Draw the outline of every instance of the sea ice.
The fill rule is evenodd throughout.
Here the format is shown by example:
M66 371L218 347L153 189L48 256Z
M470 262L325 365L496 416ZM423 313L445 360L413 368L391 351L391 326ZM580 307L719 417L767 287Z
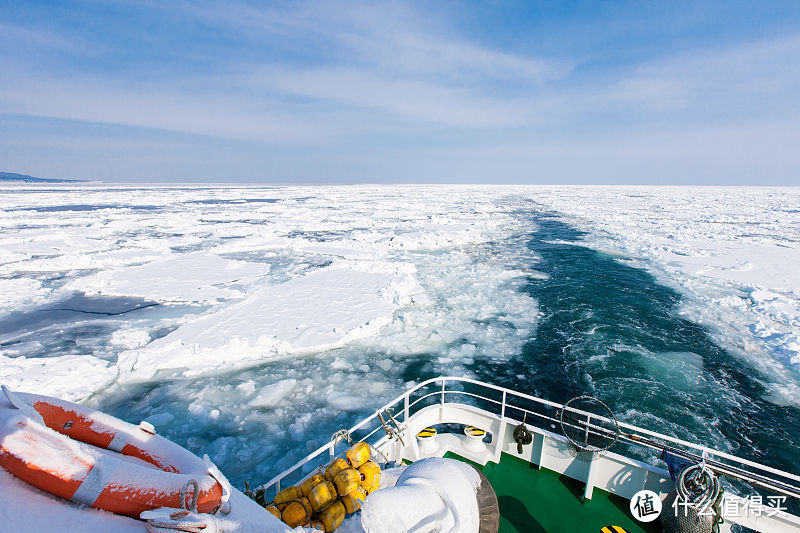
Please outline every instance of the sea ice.
M158 370L183 369L186 376L218 369L225 369L276 357L335 348L360 337L376 334L380 328L391 321L395 308L410 301L411 295L424 296L412 273L398 266L386 265L383 269L371 263L358 270L351 264L333 265L283 283L260 288L243 301L184 324L175 331L137 351L125 354L122 359L132 365L127 378L140 380L152 378Z
M146 299L161 302L185 302L212 303L219 300L241 297L244 293L242 288L268 273L268 265L228 260L216 255L200 252L195 252L150 262L142 265L102 271L92 276L83 276L69 284L64 288L89 294L94 293L105 295L136 296Z
M734 189L619 187L210 187L176 186L119 188L82 186L51 193L31 188L5 192L0 212L0 313L36 312L44 303L67 300L74 290L160 301L152 317L128 313L101 324L86 319L67 332L57 323L43 324L30 339L1 345L0 380L12 387L108 406L135 422L152 416L172 438L199 452L213 448L224 471L237 480L262 481L325 442L333 432L380 405L420 375L455 372L469 377L473 362L505 360L518 354L533 336L540 316L536 301L524 290L527 280L546 277L535 270L537 259L526 243L536 224L525 210L555 212L587 232L583 243L650 272L683 295L682 312L714 333L716 342L765 370L775 402L797 403L797 367L800 363L800 284L795 267L800 240L799 192L786 189ZM62 353L72 337L93 338L91 349ZM696 359L684 353L679 358L693 380L699 367Z
M294 388L297 382L296 379L289 378L280 381L270 386L262 387L258 394L247 403L253 407L265 407L270 408L279 405L283 400Z
M58 357L43 358L7 357L0 354L0 382L13 390L48 395L76 402L86 399L94 393L112 384L117 378L117 368L102 359L88 355L69 355Z
M41 283L38 279L24 278L17 278L13 279L0 279L0 317L14 311L21 311L44 302L52 291L42 287Z

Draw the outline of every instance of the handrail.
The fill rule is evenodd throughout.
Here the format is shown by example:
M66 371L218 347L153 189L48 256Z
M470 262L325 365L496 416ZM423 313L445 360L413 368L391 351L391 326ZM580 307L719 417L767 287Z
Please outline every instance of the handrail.
M441 376L423 381L394 398L348 430L352 434L370 422L378 418L378 414L402 402L406 416L410 416L410 408L424 399L441 394L441 401L444 405L446 394L460 394L486 400L501 406L501 421L506 419L505 413L507 408L517 410L552 421L557 419L509 403L508 396L518 397L554 409L564 409L564 405L492 384L479 381L471 378L452 376ZM800 482L800 476L700 445L622 422L617 422L618 426L625 429L699 451L705 457L711 455L745 465L789 479ZM267 489L275 485L280 489L280 481L326 451L333 451L334 443L329 442L308 455L261 486L261 488ZM502 401L464 391L446 389L447 382L467 383L502 393ZM409 403L410 396L421 389L435 383L441 383L442 388L419 398ZM606 421L611 422L608 418L576 409L570 408L572 411ZM626 441L641 445L632 435L622 433ZM360 440L368 438L376 433L377 428Z
M435 392L424 395L410 403L408 407L410 408L412 407L423 400L433 396L437 396L441 394L441 393L442 392L439 391Z
M463 395L477 398L483 400L494 403L498 405L502 406L502 402L475 394L463 391L457 391L453 390L453 391L448 390L443 392L446 394L459 394Z
M800 481L800 476L725 453L721 451L649 430L622 422L618 422L619 426L624 428L695 449L707 454L712 454L718 457L739 462L777 475L785 476L796 481ZM454 377L431 378L419 386L427 385L432 382L443 380L450 381L462 381L509 393L538 403L559 409L563 409L564 405L553 402L501 387L468 378ZM570 408L574 412L591 416L610 422L608 418L576 409Z

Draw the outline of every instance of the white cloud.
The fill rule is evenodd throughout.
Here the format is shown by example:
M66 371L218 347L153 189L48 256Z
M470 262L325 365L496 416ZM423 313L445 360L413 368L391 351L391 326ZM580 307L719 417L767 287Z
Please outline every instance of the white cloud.
M39 29L5 23L0 20L0 43L5 47L11 46L18 47L22 45L49 48L73 48L77 46L73 39L68 39L62 36L52 32Z
M370 72L346 69L324 68L305 70L287 70L276 68L268 69L253 77L253 82L266 89L295 96L303 96L314 100L357 109L370 109L405 119L422 126L429 124L469 128L495 128L521 125L529 111L520 114L530 103L486 96L479 91L450 87L423 81L389 78Z
M749 109L762 111L766 103L776 106L787 104L796 109L799 102L797 96L800 92L800 69L792 68L800 54L800 36L774 38L717 49L697 50L654 61L638 67L610 88L613 99L623 103L638 104L655 110L700 109L706 110L724 108L733 115L747 113Z
M757 160L787 176L799 131L791 126L800 114L800 69L793 68L800 53L800 36L775 37L731 46L691 50L597 72L590 68L574 69L570 60L519 55L472 40L437 15L399 4L362 4L356 8L324 3L295 3L265 8L236 3L221 9L193 3L149 5L151 9L172 10L226 36L224 53L198 68L171 68L171 61L197 57L195 47L175 51L148 76L148 64L138 64L134 74L123 67L103 73L66 62L50 70L34 67L8 47L3 53L3 82L0 86L0 113L69 119L247 141L254 161L264 161L256 152L267 147L306 147L326 154L308 161L319 168L390 169L394 153L431 165L429 174L491 172L491 164L520 176L535 168L557 168L557 158L564 158L564 168L610 173L627 161L627 168L652 166L735 171L732 161L752 169ZM26 37L31 46L50 47L64 38L48 33ZM305 163L272 153L273 159L289 173ZM368 138L374 159L365 158L358 144ZM131 139L147 135L137 130Z
M332 136L335 132L305 117L282 110L281 103L271 99L262 99L251 96L204 89L204 79L190 80L188 85L197 85L196 89L166 81L160 84L142 82L129 84L100 77L75 75L68 80L16 70L8 71L7 81L0 85L0 113L18 114L139 127L224 138L258 141L314 142Z
M512 80L539 83L559 78L567 74L573 65L564 61L517 55L501 51L467 40L437 16L432 5L426 10L416 10L397 2L363 2L346 4L325 2L301 2L282 8L253 6L237 3L228 4L224 10L203 5L185 4L181 9L209 24L256 42L272 43L302 54L304 45L310 48L319 47L314 52L334 66L357 65L367 70L383 72L396 77L424 76L456 83L484 83L487 79Z
M559 62L522 57L484 47L455 36L445 37L454 30L400 4L364 4L356 8L320 3L300 3L281 8L255 8L238 2L222 8L193 4L143 5L155 9L177 10L215 28L222 28L245 45L270 50L273 46L314 56L309 67L288 60L275 64L275 53L217 64L207 72L193 74L159 65L157 77L149 76L140 64L132 73L121 69L101 74L64 65L43 74L23 59L9 62L4 72L7 83L0 87L0 112L141 127L251 141L311 143L352 134L366 134L400 128L411 134L433 127L484 128L515 127L533 121L531 100L494 94L496 79L538 85L563 73L566 67ZM190 46L185 53L194 54Z

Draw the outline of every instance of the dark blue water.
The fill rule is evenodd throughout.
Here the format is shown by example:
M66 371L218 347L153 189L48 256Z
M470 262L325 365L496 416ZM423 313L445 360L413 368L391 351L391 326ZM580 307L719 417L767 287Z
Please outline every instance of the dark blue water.
M679 293L658 283L650 274L616 259L580 245L581 233L550 213L534 213L537 230L526 237L525 244L542 258L530 267L548 275L547 279L529 279L524 289L538 301L543 316L534 337L529 340L521 354L506 363L478 362L474 369L479 378L562 403L578 395L592 395L606 402L620 418L635 424L722 449L789 471L795 471L800 460L800 412L796 407L779 406L766 400L765 377L712 341L706 329L678 314ZM645 413L664 419L661 424Z

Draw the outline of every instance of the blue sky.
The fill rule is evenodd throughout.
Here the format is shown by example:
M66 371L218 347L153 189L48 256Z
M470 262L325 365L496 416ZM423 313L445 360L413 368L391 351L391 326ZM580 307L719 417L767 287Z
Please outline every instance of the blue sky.
M283 183L438 182L446 183L769 184L800 185L800 5L796 2L523 2L293 2L271 3L175 1L20 2L0 0L0 169L47 177L78 177L116 181L194 181Z

